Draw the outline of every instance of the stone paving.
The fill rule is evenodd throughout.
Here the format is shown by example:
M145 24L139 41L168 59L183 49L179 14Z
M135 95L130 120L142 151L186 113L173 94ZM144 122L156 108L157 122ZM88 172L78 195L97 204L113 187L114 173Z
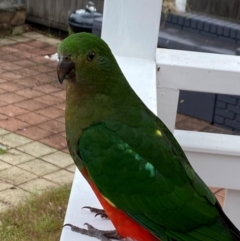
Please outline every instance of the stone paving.
M64 117L65 99L65 86L58 83L56 73L56 62L48 58L55 53L60 40L42 35L36 32L28 32L19 36L12 36L0 39L0 145L7 150L5 154L0 155L0 212L23 200L32 193L44 191L43 190L72 182L75 168L73 162L68 153L65 137ZM211 125L203 121L179 114L176 121L176 128L181 129L232 134L231 132ZM217 188L212 188L221 203L223 203L225 190Z
M32 193L40 192L46 189L72 182L75 167L71 158L67 153L58 150L41 143L33 140L8 131L0 128L0 143L7 150L5 154L0 155L0 212L15 204L27 197Z
M58 83L56 73L56 61L52 60L48 57L57 52L55 51L60 40L54 39L35 32L30 32L17 36L13 36L0 39L0 145L7 150L5 154L0 155L0 212L15 204L27 197L32 193L39 192L46 189L72 182L75 167L66 147L64 120L65 92L65 86Z

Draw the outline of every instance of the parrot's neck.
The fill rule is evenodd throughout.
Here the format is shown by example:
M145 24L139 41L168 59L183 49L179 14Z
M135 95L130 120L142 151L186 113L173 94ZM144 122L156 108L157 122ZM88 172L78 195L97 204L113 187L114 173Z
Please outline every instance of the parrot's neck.
M66 130L66 136L69 150L72 157L77 156L76 149L77 151L79 141L81 138L83 131L94 123L98 123L104 119L108 116L111 109L111 103L112 103L106 95L100 94L97 93L94 87L83 85L78 84L67 79L66 90L66 108L65 112Z
M67 80L66 91L66 108L65 112L66 130L66 137L70 153L74 159L79 159L78 154L76 153L80 139L85 129L96 123L103 122L107 119L110 118L124 123L131 124L132 121L136 121L137 116L141 113L136 113L136 109L140 111L139 105L143 105L142 103L128 84L128 83L125 79L121 83L108 89L104 92L99 92L99 87L84 84L80 84L70 80ZM81 164L81 159L76 162Z

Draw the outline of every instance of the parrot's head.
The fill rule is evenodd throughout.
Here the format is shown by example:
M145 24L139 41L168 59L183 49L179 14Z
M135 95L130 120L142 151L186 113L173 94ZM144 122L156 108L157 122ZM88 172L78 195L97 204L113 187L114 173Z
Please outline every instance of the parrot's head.
M107 76L111 75L111 71L116 70L116 63L115 59L112 54L110 49L106 43L100 38L92 34L86 33L78 33L69 36L62 41L58 48L59 63L57 69L58 78L60 83L66 78L77 83L84 83L86 84L94 82L101 82L101 76Z

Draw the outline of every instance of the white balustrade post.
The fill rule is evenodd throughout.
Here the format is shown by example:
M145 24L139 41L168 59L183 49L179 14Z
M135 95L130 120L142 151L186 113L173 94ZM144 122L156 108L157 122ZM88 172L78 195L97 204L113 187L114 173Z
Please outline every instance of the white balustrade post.
M156 52L158 38L160 19L162 3L162 0L140 0L105 0L104 3L103 24L102 31L102 37L108 44L112 50L115 55L127 57L149 59L154 60Z
M120 0L104 0L104 7L102 33L102 37L109 45L129 83L138 95L148 107L150 109L156 114L157 113L156 104L156 64L155 60L159 29L162 4L162 0Z
M181 12L185 12L186 10L186 8L187 0L176 0L175 2L175 6L177 10Z
M240 191L238 190L227 189L226 192L225 200L224 205L224 210L227 215L234 224L240 229L240 207Z
M173 132L175 128L175 126L177 111L179 95L179 90L175 89L165 88L158 88L157 91L157 109L158 117L161 119L171 132Z

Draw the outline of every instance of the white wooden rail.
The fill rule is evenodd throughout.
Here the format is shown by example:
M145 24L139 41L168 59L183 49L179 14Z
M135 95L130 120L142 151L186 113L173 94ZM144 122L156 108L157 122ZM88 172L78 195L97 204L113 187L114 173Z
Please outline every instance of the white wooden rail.
M175 6L178 11L185 12L186 10L187 0L176 0L175 2Z
M240 95L240 57L189 52L158 49L156 54L157 41L162 0L140 0L104 0L104 14L102 34L102 38L108 43L116 57L118 62L129 82L140 97L153 112L158 114L175 136L185 151L192 165L206 183L211 186L228 188L225 204L225 210L234 223L240 228L240 137L226 135L181 131L174 131L174 127L179 94L179 90L187 90ZM109 221L96 218L88 211L80 209L84 206L91 206L100 207L99 203L81 174L76 170L66 215L64 223L69 223L83 227L84 222L88 222L98 228L109 229L114 228ZM90 241L95 239L72 232L69 227L64 227L61 236L61 241Z
M174 130L175 121L179 95L179 90L184 90L235 95L240 95L240 57L236 56L231 56L174 50L158 49L156 56L157 66L159 70L157 76L157 97L158 115L166 124L170 130ZM213 134L196 132L182 131L175 130L174 134L186 153L192 165L205 182L210 186L217 187L223 187L227 189L226 198L224 205L225 212L240 229L240 137L220 134Z

